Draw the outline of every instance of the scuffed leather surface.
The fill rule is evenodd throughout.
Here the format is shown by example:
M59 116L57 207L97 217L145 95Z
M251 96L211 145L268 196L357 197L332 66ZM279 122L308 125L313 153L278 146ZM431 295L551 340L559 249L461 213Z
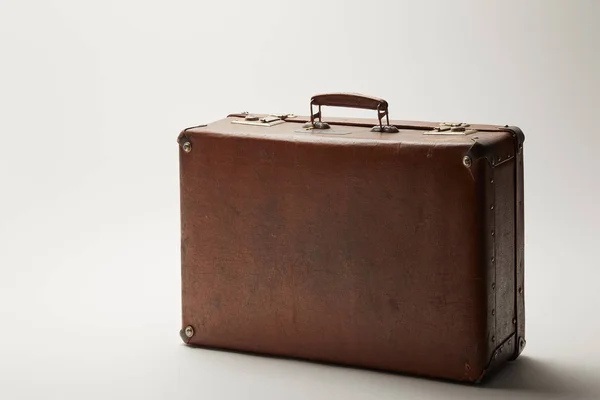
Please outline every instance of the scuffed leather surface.
M375 134L361 127L350 127L352 135L338 136L295 132L299 124L287 123L268 128L234 125L227 119L204 127L185 131L193 146L190 154L180 150L183 326L192 325L196 331L189 344L308 359L457 380L477 381L491 361L488 293L490 269L480 263L488 245L485 207L481 207L488 183L481 158L469 169L461 163L474 141L468 136L428 136L414 130L392 135ZM492 144L505 138L506 132L489 133Z

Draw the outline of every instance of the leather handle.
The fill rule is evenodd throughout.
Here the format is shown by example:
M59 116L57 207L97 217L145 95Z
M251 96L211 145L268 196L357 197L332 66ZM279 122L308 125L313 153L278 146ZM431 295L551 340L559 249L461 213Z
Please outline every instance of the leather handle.
M346 93L332 93L330 94L324 94L316 95L311 98L311 103L320 106L329 106L353 108L377 110L378 109L388 109L388 102L379 98L358 94Z
M377 110L379 125L373 128L373 131L393 133L399 131L395 126L390 126L388 108L388 102L380 98L352 93L331 93L316 95L311 98L310 106L311 110L311 119L309 124L307 124L309 128L328 129L329 125L321 121L321 106L327 106L342 107L364 109ZM386 127L383 126L382 119L385 115L386 119ZM318 106L318 111L314 114L313 106ZM314 119L318 119L317 123Z

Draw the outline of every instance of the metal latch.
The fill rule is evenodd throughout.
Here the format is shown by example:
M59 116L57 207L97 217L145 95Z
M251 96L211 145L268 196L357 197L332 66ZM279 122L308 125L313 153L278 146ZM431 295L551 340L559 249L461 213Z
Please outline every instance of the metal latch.
M243 119L236 119L231 121L232 123L237 124L250 125L268 127L274 126L285 122L285 118L294 117L294 114L276 115L271 115L263 117L259 117L251 114L247 114Z
M449 123L445 122L440 124L431 131L424 132L424 134L429 135L466 135L471 134L477 131L474 129L467 129L471 125L464 123Z

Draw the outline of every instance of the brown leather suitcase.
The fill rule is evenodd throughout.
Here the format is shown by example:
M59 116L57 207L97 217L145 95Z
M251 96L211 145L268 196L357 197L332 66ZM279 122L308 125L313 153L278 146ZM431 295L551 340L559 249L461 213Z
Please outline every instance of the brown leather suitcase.
M311 98L311 116L233 114L217 122L184 130L179 136L180 158L182 280L182 340L190 345L301 359L452 380L478 382L491 371L518 356L525 345L524 295L523 132L515 127L453 123L389 121L387 101L354 94L326 94ZM378 119L346 119L321 117L321 105L374 109Z

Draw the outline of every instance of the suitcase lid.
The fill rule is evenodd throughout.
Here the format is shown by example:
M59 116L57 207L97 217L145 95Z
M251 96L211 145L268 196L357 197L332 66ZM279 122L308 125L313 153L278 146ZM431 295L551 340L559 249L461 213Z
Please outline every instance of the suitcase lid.
M230 114L224 119L208 124L185 129L179 136L178 143L183 147L191 145L189 135L200 134L209 134L261 139L262 140L283 140L293 142L312 142L316 143L333 142L356 145L374 143L400 145L411 145L431 147L442 145L450 145L467 146L470 150L468 156L477 158L486 157L493 164L497 154L500 159L510 158L522 145L524 137L520 129L507 126L461 123L390 120L388 102L379 98L349 93L334 93L313 96L310 102L311 112L310 116L241 113ZM334 106L376 110L377 119L359 118L322 118L321 106Z

